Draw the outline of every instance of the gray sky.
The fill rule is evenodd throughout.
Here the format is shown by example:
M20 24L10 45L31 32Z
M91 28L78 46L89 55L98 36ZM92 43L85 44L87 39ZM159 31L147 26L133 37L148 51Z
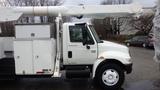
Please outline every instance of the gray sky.
M157 0L134 0L135 2L139 2L145 6L147 7L154 6L156 1Z
M98 4L103 0L66 0L65 3L65 5L76 5L81 4L94 5ZM134 0L134 2L140 2L143 6L147 7L154 6L155 5L155 1L157 0Z

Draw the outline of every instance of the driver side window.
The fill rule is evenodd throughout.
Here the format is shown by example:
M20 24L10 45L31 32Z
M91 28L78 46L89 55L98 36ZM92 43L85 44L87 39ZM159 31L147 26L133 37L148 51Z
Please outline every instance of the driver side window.
M93 39L87 28L84 27L86 26L69 26L70 42L76 42L74 43L78 42L82 42L80 43L85 42L87 44L91 45L94 44L94 40Z
M82 42L83 41L82 28L78 26L70 26L69 28L70 38L70 42Z

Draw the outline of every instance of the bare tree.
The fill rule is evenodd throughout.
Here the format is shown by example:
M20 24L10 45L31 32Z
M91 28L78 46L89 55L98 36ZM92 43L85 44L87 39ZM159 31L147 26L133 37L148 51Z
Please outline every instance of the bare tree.
M109 19L111 18L107 18L102 20L100 19L94 19L93 18L92 23L98 34L101 39L107 39L107 36L110 35L108 34L113 32L109 31L113 28L112 27L110 23L109 24Z
M122 24L126 21L126 18L120 18L116 17L118 18L110 18L110 22L109 20L110 24L111 22L112 28L111 30L114 30L112 31L113 33L111 34L115 35L119 35L120 33L120 28ZM127 4L132 2L132 0L104 0L101 4L105 5L118 4Z
M112 17L114 18L108 17L102 20L96 20L98 19L92 20L92 22L95 26L95 27L98 31L99 35L102 36L103 39L105 39L114 35L119 35L120 33L120 29L121 29L120 27L124 24L122 23L126 22L127 18L118 18L118 17L116 18ZM132 2L132 0L105 0L101 2L102 5L106 5L119 4L127 4Z
M154 16L154 14L148 14L146 15L142 15L140 18L136 19L131 19L130 22L131 26L135 29L141 31L139 32L143 32L143 34L147 35L149 33L153 26L153 21L152 23Z

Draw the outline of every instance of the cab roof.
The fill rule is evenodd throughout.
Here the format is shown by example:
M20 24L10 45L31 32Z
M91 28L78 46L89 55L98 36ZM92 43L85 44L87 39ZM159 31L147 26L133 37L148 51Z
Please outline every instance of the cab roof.
M62 25L71 25L82 24L93 25L91 23L87 22L67 22Z

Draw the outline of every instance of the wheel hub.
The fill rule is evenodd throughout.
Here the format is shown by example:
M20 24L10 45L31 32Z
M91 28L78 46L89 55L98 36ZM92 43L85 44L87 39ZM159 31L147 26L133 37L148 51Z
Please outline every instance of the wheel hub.
M108 78L110 80L114 79L113 78L113 75L109 75Z
M119 74L117 73L118 72L112 69L109 69L105 71L104 72L102 75L102 79L103 83L109 86L113 86L113 85L117 84L117 83L119 80Z

